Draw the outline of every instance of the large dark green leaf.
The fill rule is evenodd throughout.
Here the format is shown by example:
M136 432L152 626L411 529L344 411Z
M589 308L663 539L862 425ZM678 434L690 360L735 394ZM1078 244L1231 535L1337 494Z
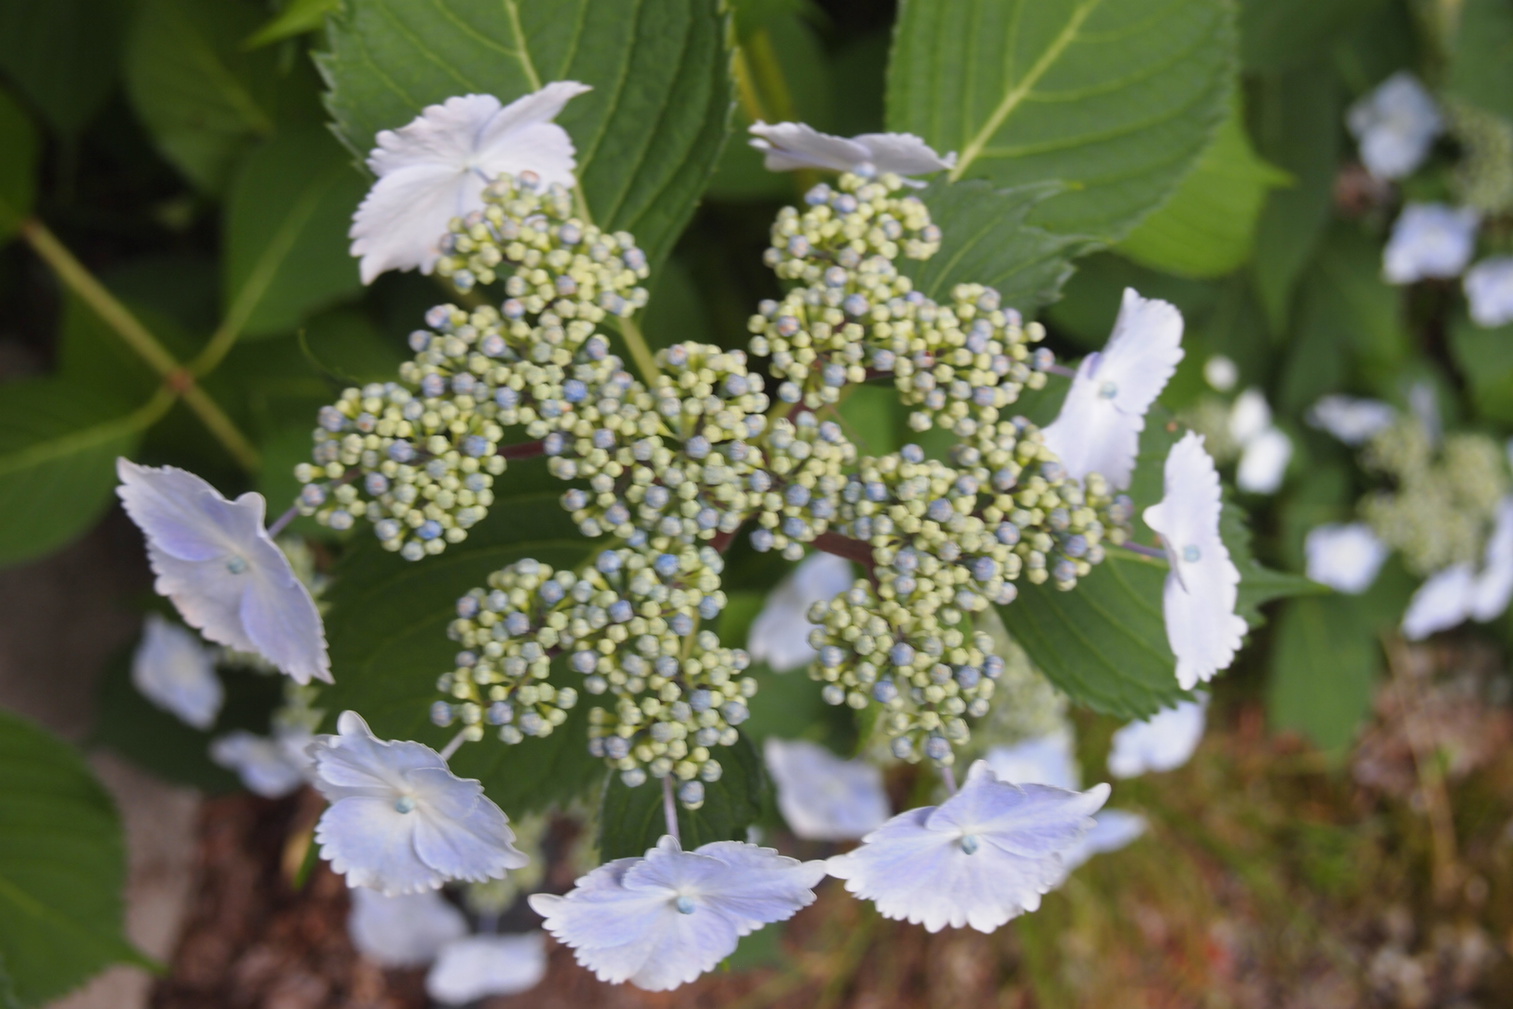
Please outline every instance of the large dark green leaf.
M1383 0L1241 0L1239 19L1241 56L1246 70L1277 71L1291 69L1325 56L1343 31L1377 7L1384 6Z
M324 693L320 703L332 718L345 708L359 711L380 737L419 740L440 749L456 731L435 727L428 718L438 675L452 669L457 646L446 634L458 598L473 587L484 585L489 574L527 556L558 567L572 567L583 561L596 546L581 535L557 502L564 485L547 476L541 459L513 464L496 485L500 497L487 519L476 526L465 542L419 562L409 562L381 549L365 527L337 570L326 621L335 685ZM509 746L490 736L464 746L449 763L459 775L481 778L489 795L512 816L581 793L602 775L603 763L587 754L586 717L581 709L550 736Z
M1474 104L1513 120L1513 5L1504 0L1464 0L1450 64L1449 89Z
M223 294L227 316L248 336L291 331L309 312L361 290L356 261L348 254L347 225L368 186L343 149L326 129L312 125L283 131L248 156L234 179L226 205Z
M0 866L0 993L9 987L13 999L8 1004L38 1006L64 994L107 965L122 961L146 963L121 935L125 856L120 824L112 801L75 749L19 717L0 710Z
M1226 118L1195 168L1180 185L1167 203L1137 226L1117 247L1123 254L1145 266L1189 277L1215 277L1231 272L1249 259L1254 241L1257 222L1269 190L1292 181L1288 176L1260 159L1253 150L1237 103L1231 115Z
M1285 605L1279 618L1273 647L1268 702L1271 719L1277 728L1299 730L1325 750L1340 750L1348 745L1369 709L1382 661L1371 624L1361 616L1356 600L1350 597L1330 596L1292 600Z
M698 810L678 809L677 815L681 844L686 851L717 840L746 840L747 829L761 813L766 780L760 757L748 739L743 735L734 746L717 748L713 752L724 770L720 780L707 784L704 803ZM625 786L616 772L607 777L600 813L599 853L603 860L644 855L667 832L663 788L659 781L650 780L635 789Z
M132 454L143 430L167 409L167 396L159 396L134 409L122 409L116 402L94 396L89 389L60 377L9 382L0 398L0 565L11 565L55 550L84 532L107 509L115 482L115 457Z
M0 242L9 239L30 212L34 196L37 152L37 140L34 129L24 113L4 91L0 89L0 142L6 153L0 160Z
M11 2L0 5L0 67L55 130L66 137L76 137L108 99L120 69L121 43L127 12L125 0L47 0L43 2Z
M1478 326L1462 314L1451 325L1451 346L1457 363L1469 387L1472 403L1478 415L1484 419L1501 423L1513 423L1513 323L1492 329Z
M367 153L380 130L401 128L429 105L463 93L487 93L507 102L555 80L579 80L596 90L573 100L558 119L576 141L581 186L591 213L600 226L631 231L653 260L665 255L690 215L714 167L727 132L730 106L726 16L711 0L366 0L348 3L329 25L330 52L320 62L331 89L327 100L339 130L356 152Z
M1086 241L1057 234L1024 223L1037 204L1060 190L1054 183L1003 190L981 180L951 184L937 182L921 193L943 235L941 249L929 261L906 263L905 270L923 293L938 299L949 298L950 289L958 283L980 283L998 289L1006 305L1019 309L1028 318L1033 318L1041 307L1057 299L1061 286L1071 274L1070 258L1087 247Z
M1029 220L1058 232L1116 240L1159 206L1194 166L1226 112L1235 65L1233 9L1219 0L907 0L901 5L886 99L890 128L919 134L939 150L959 153L950 179L984 178L1004 187L1059 180L1067 189L1039 205Z

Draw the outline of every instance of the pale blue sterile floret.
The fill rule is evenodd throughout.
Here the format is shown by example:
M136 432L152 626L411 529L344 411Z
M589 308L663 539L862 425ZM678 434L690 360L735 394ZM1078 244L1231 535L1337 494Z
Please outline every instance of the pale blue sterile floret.
M566 896L536 894L529 898L530 906L545 918L545 929L573 950L577 961L606 982L631 984L652 991L673 989L714 968L734 951L740 938L768 924L787 919L816 899L812 889L826 875L823 861L800 862L769 849L734 841L713 842L688 852L669 834L641 858L622 858L606 863L579 879Z
M176 467L144 467L123 458L116 464L121 483L117 490L129 517L144 531L156 591L173 601L185 621L208 639L236 650L258 654L302 684L314 679L331 682L330 663L321 619L311 596L264 527L265 499L251 491L230 502L202 478Z
M1459 276L1466 268L1474 254L1476 233L1480 223L1480 215L1475 209L1436 203L1407 203L1395 222L1383 255L1383 276L1392 284L1407 284L1426 279L1447 279Z
M1102 807L1110 791L1105 783L1083 792L1036 784L1018 785L1000 781L985 761L974 763L960 791L938 806L910 810L895 817L867 836L859 848L827 860L830 874L846 880L846 888L860 898L874 901L883 917L906 920L934 932L951 925L990 933L1017 915L1039 908L1040 897L1065 879L1063 858L1093 826L1093 814Z
M834 555L816 552L804 559L772 593L750 628L747 649L753 662L765 662L773 669L780 672L798 668L812 660L817 653L807 640L813 627L808 620L809 609L815 602L826 601L851 587L855 577L851 563Z
M206 646L194 633L154 612L145 617L142 638L132 658L131 676L134 686L155 705L173 714L192 727L205 730L214 724L224 699L224 689L215 669L216 651Z
M808 840L857 840L885 822L892 813L879 768L861 759L842 759L820 744L804 740L785 740L770 736L764 743L764 758L776 788L778 809L795 836Z
M1195 751L1205 731L1208 695L1199 693L1196 700L1180 702L1172 707L1163 709L1149 719L1131 722L1114 733L1107 769L1115 778L1131 778L1147 773L1171 771L1186 764Z
M548 964L544 932L537 931L521 934L483 934L465 937L448 943L440 949L426 979L426 990L431 999L445 1005L466 1005L485 998L519 993L535 987L545 976Z
M365 886L392 895L436 889L449 880L484 881L525 865L528 858L513 846L514 837L504 813L486 796L477 780L457 778L435 750L416 742L378 740L356 712L346 711L338 719L338 734L318 737L312 747L314 785L332 803L317 823L316 839L334 871L346 876L349 886Z
M1471 267L1465 274L1463 285L1472 319L1479 326L1490 328L1503 326L1513 321L1513 256L1487 257Z
M1391 550L1365 522L1345 524L1325 524L1311 529L1305 540L1306 574L1309 579L1347 594L1360 594L1370 587Z
M1444 119L1432 97L1414 75L1405 70L1389 77L1375 89L1352 105L1347 115L1347 125L1358 142L1362 161L1373 175L1383 179L1400 179L1410 174L1424 161L1436 137L1444 130Z
M266 798L279 798L294 792L306 783L311 761L306 751L314 737L311 733L297 729L276 727L273 736L260 736L240 729L213 739L209 751L213 762L237 773L247 790Z
M447 944L464 938L468 933L468 923L462 912L436 891L387 896L375 890L357 887L351 894L352 902L347 923L349 935L358 951L367 958L385 967L406 968L428 965Z

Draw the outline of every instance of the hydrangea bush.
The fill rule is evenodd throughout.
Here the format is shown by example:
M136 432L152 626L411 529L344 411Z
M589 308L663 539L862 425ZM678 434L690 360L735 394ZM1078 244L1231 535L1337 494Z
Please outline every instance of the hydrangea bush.
M1465 362L1512 318L1507 249L1513 133L1497 92L1454 58L1447 81L1373 63L1369 82L1305 82L1254 5L1182 0L1152 12L1141 0L949 0L900 4L886 69L866 81L885 118L826 133L770 32L814 32L791 11L708 0L439 1L430 12L391 0L289 5L255 34L183 0L145 0L127 59L131 103L167 162L205 194L226 193L225 320L198 346L126 278L100 283L35 213L29 113L0 95L17 171L0 178L0 226L29 244L73 294L66 374L17 389L18 447L2 444L3 560L34 557L82 533L114 497L142 535L157 594L134 652L108 680L99 738L180 780L279 798L310 787L327 805L302 842L352 888L351 941L378 964L429 968L428 992L447 1005L535 986L555 942L602 981L671 990L719 967L750 933L794 918L827 887L923 928L993 931L1036 908L1086 860L1140 838L1146 821L1082 761L1072 711L1114 719L1105 777L1118 781L1181 767L1199 747L1215 676L1232 667L1272 599L1272 716L1329 746L1354 725L1361 699L1311 707L1300 677L1346 692L1299 643L1321 620L1357 656L1387 623L1410 639L1503 613L1513 592L1513 478L1495 423L1513 420L1492 376L1470 378L1470 412L1457 403L1431 342L1410 353L1403 302ZM112 814L70 750L19 721L0 741L0 777L56 803L13 818L23 843L102 822L92 905L38 876L19 891L60 916L0 925L0 993L36 1005L133 950L119 937L119 847ZM199 93L165 25L187 25L278 125L216 132L172 95ZM1307 149L1289 88L1328 98L1325 134L1355 147ZM71 801L26 754L47 751L81 783ZM1364 37L1341 28L1318 46L1357 54ZM1502 24L1471 0L1461 16L1491 32ZM84 374L136 395L86 395ZM1286 144L1258 129L1278 115ZM0 851L0 883L21 878ZM134 355L117 369L107 340Z

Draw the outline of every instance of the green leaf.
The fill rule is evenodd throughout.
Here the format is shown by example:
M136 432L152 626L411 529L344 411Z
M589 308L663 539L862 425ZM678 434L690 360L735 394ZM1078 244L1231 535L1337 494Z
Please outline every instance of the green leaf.
M1017 308L1027 318L1033 318L1043 306L1055 300L1072 270L1069 259L1089 247L1085 240L1059 235L1025 223L1037 205L1061 190L1056 184L1029 185L1001 190L982 180L950 184L937 181L921 193L943 235L941 248L929 261L908 261L903 268L923 293L937 299L949 299L951 288L960 283L978 283L997 288L1007 306Z
M1244 67L1249 71L1278 71L1291 69L1325 55L1343 31L1383 4L1383 0L1239 0L1240 51ZM1306 114L1306 110L1298 107L1297 112Z
M1452 323L1450 329L1450 344L1461 374L1468 384L1472 403L1481 419L1501 423L1513 423L1513 323L1495 328L1485 328L1478 326L1463 314L1459 314Z
M694 812L678 807L677 815L681 844L686 851L717 840L746 840L747 828L759 817L767 784L761 759L748 739L743 734L733 746L716 748L712 752L724 770L719 781L707 783L704 804ZM607 776L600 812L599 856L604 860L642 856L667 832L662 783L653 778L637 788L627 787L613 771Z
M270 51L251 54L242 51L241 42L263 19L257 6L247 0L142 0L127 40L125 70L130 99L163 155L200 189L218 193L229 178L236 160L256 139L274 132L276 103L275 54Z
M409 358L399 343L386 337L366 315L354 308L340 308L323 313L311 319L301 335L302 346L311 362L334 380L345 385L355 385L393 380L401 363Z
M283 131L252 152L240 168L228 194L224 233L224 296L226 316L248 336L291 331L309 313L362 290L356 262L348 253L347 227L368 186L329 131L314 125Z
M170 401L164 394L133 410L121 410L116 403L92 395L89 390L65 379L49 377L8 383L0 400L0 565L12 565L60 548L88 529L108 507L116 481L115 457L133 454L142 431L165 410Z
M238 729L264 735L269 731L271 711L283 700L282 677L240 668L223 668L217 671L226 691L224 704L211 730L198 730L146 699L130 681L131 649L117 654L107 666L94 696L95 723L90 739L91 744L103 745L166 781L196 788L213 795L241 789L239 776L211 760L208 749L213 738Z
M439 750L457 731L435 727L429 720L429 707L437 698L436 677L452 668L457 645L446 635L458 598L507 565L528 556L557 567L575 567L602 545L582 537L558 502L564 485L547 475L543 459L512 463L496 485L499 496L488 517L472 529L469 538L438 556L411 563L381 548L368 528L358 529L356 541L338 566L325 622L336 684L323 693L320 703L332 720L342 709L358 710L381 738L417 739ZM481 779L490 797L512 816L581 794L603 775L603 762L587 754L586 700L567 722L549 736L510 746L490 736L462 747L449 763L456 773Z
M1295 596L1326 594L1328 590L1302 576L1265 567L1254 556L1252 549L1252 533L1246 524L1244 512L1231 501L1226 499L1221 516L1221 536L1241 576L1237 605L1237 611L1253 630L1265 622L1259 607L1273 600Z
M1284 75L1259 79L1254 89L1257 144L1263 156L1292 175L1296 184L1271 192L1257 224L1252 270L1257 292L1273 335L1285 332L1296 284L1304 266L1316 249L1330 217L1335 176L1341 152L1342 101L1337 79L1326 67L1314 65Z
M1276 728L1300 731L1325 750L1340 752L1351 742L1360 723L1369 712L1375 685L1380 673L1381 657L1371 625L1363 619L1353 598L1333 595L1289 601L1278 618L1268 688L1269 715Z
M318 29L325 23L326 17L340 7L341 0L291 0L278 15L267 22L244 43L245 48L254 49Z
M1255 153L1244 130L1243 117L1237 103L1196 166L1163 207L1145 219L1117 248L1130 259L1152 268L1191 277L1214 277L1229 273L1247 261L1252 249L1257 224L1268 190L1292 182L1289 176L1261 160Z
M111 799L74 748L13 714L0 710L0 821L0 975L7 977L17 1004L34 1007L61 996L109 964L118 962L147 963L121 935L125 854L120 823Z
M22 221L30 214L35 193L37 153L37 137L29 119L5 91L0 90L0 144L7 154L0 161L0 241L8 240L17 230Z
M368 0L347 3L329 24L330 52L320 58L329 86L328 104L339 130L354 151L365 155L379 130L403 127L429 105L468 92L493 94L506 103L555 80L579 80L596 89L573 100L559 118L576 143L579 181L593 219L603 228L630 230L653 261L663 258L689 218L713 170L727 134L731 96L726 17L717 3L703 0L577 0Z
M1466 0L1462 6L1449 67L1449 90L1475 105L1513 120L1513 5L1504 0Z
M39 3L16 2L0 5L0 67L56 132L75 139L108 99L120 69L121 39L128 9L122 0L49 0Z
M985 178L1003 187L1059 180L1068 188L1035 209L1029 221L1054 231L1116 241L1165 200L1191 170L1227 111L1235 64L1233 8L1222 0L1172 0L1155 6L1147 0L903 0L897 27L887 92L888 127L921 135L938 150L959 152L951 179Z

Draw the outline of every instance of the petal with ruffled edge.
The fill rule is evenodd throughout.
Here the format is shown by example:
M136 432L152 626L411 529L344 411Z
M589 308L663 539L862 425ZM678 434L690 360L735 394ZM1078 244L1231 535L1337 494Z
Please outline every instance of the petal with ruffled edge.
M751 146L764 153L764 166L771 171L786 171L805 168L814 168L845 172L854 170L864 164L870 164L878 173L893 173L904 176L927 174L954 167L955 153L943 158L916 135L901 133L864 134L851 139L823 133L803 123L787 122L772 124L759 122L750 126Z
M415 847L422 860L451 879L479 882L504 876L507 870L521 868L529 862L528 856L513 846L514 835L502 810L484 795L481 784L473 779L461 779L446 769L420 768L404 774L416 797Z
M239 613L241 623L256 651L298 682L304 684L314 679L332 682L327 644L319 612L308 590L295 574L283 553L261 528L261 538L252 552L253 561Z
M530 990L542 981L547 971L547 959L544 933L537 931L523 934L469 936L450 942L441 948L425 981L427 994L435 1001L448 1005L463 1005L488 997L510 995Z
M468 933L467 920L460 910L435 891L388 897L374 890L359 887L351 891L352 906L347 920L348 932L353 944L362 955L384 967L419 967L431 962L447 944L462 940Z
M343 711L337 719L338 734L318 736L311 748L316 788L329 800L334 801L349 796L397 797L411 790L405 774L420 769L446 769L446 764L434 750L417 742L379 740L357 712Z
M1057 419L1043 431L1046 442L1072 476L1079 479L1098 471L1116 488L1128 488L1147 412L1174 372L1184 353L1181 344L1184 322L1179 311L1168 302L1144 298L1127 287L1112 334L1104 350L1082 361Z
M1458 625L1469 617L1476 583L1475 571L1470 564L1458 564L1431 575L1412 596L1400 626L1404 636L1410 640L1421 640L1436 632Z
M821 745L803 740L783 740L770 736L764 743L764 758L776 788L779 811L796 837L812 840L856 840L880 825L892 815L881 772L877 767L862 760L847 760L837 756Z
M141 693L156 705L172 713L192 727L206 731L213 725L224 701L224 690L215 670L215 653L187 630L155 613L149 613L145 620L142 638L133 656L131 668L132 682Z
M419 117L398 130L380 132L367 162L378 178L356 212L349 234L352 254L361 258L360 273L365 284L388 269L419 269L428 274L435 266L450 220L480 207L483 187L501 174L534 171L545 184L574 185L575 149L567 131L551 122L571 98L590 89L573 81L555 82L504 107L494 95L463 95L426 108Z
M1009 853L1032 859L1050 859L1091 828L1090 816L1105 803L1110 790L1107 784L1097 785L1085 792L1032 783L1022 785L999 780L986 761L975 761L959 791L932 812L926 824L930 829L964 836L972 835Z
M827 875L823 860L803 861L779 854L776 850L738 841L718 841L701 846L692 853L716 860L724 866L724 870L702 873L695 902L704 903L729 919L743 936L773 922L786 920L816 900L813 889ZM637 878L634 870L627 876L627 885L636 886Z
M1114 733L1107 762L1108 771L1117 778L1129 778L1152 772L1163 772L1173 770L1186 764L1195 751L1205 732L1208 694L1199 693L1196 701L1183 701L1172 707L1163 709L1148 719L1128 723Z
M1217 470L1203 446L1203 437L1191 431L1172 448L1165 465L1165 497L1144 511L1145 522L1162 537L1172 568L1164 586L1163 607L1169 643L1177 658L1176 677L1186 690L1232 664L1248 625L1235 613L1240 576L1218 532L1222 500Z
M1373 583L1390 550L1368 525L1358 522L1346 524L1326 524L1311 529L1305 540L1306 574L1309 579L1347 594L1361 594Z
M349 795L336 801L322 814L316 826L315 839L335 872L346 877L349 886L365 886L389 896L440 888L446 881L446 876L422 860L417 853L414 839L418 819L414 812L401 812L391 797Z

